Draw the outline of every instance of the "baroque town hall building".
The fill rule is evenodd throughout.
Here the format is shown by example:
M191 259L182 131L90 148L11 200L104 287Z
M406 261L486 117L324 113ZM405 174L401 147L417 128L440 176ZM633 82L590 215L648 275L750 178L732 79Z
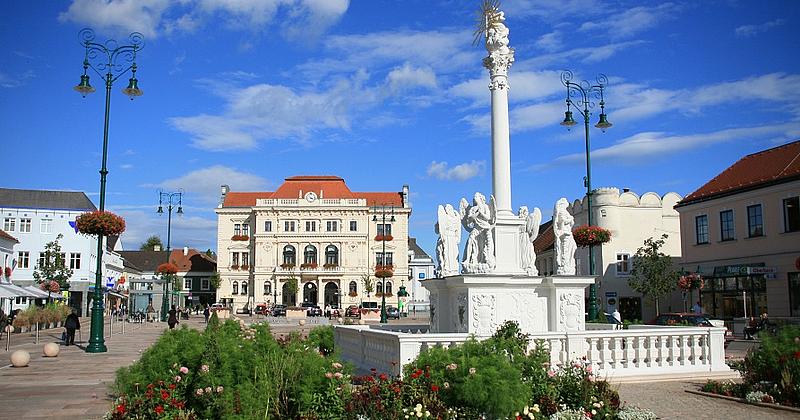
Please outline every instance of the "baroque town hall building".
M313 303L320 306L345 307L367 301L378 301L385 292L388 304L397 305L399 289L408 277L408 223L411 212L406 185L398 192L352 192L342 178L334 176L289 176L275 192L234 192L224 184L220 204L215 210L218 217L218 269L222 283L217 292L218 301L229 304L235 310L261 303L276 303L299 307L303 303ZM377 269L385 275L387 268L391 273L384 281L375 277ZM367 289L364 279L368 274L372 284Z

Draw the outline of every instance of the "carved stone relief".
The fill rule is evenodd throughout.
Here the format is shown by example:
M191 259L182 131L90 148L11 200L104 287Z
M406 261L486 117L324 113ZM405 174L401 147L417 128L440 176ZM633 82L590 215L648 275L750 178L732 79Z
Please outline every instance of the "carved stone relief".
M582 296L571 293L564 293L559 298L559 321L565 331L579 331L584 329L584 317L582 305Z
M471 332L480 335L491 335L496 329L496 296L488 294L476 294L472 295L471 304L472 325Z

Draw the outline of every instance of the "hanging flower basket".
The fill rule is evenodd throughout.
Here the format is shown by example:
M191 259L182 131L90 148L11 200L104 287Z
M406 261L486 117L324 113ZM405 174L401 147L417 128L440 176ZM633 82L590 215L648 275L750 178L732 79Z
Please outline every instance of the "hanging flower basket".
M392 277L393 275L393 265L377 265L375 271L375 277L380 278L385 278Z
M696 273L681 276L678 281L678 287L684 291L690 291L696 289L702 289L704 285L704 281L700 275Z
M76 219L76 227L79 233L90 235L113 236L119 235L125 231L126 224L123 218L115 214L108 211L94 211L81 214Z
M249 240L249 236L247 235L233 235L231 239L234 241L247 241Z
M5 267L4 270L4 274L6 278L10 278L12 274L12 269L9 267Z
M393 236L391 235L379 235L381 234L377 235L376 234L375 241L391 241L393 240Z
M581 225L583 226L576 227L573 231L573 236L577 245L583 247L594 246L609 242L611 238L611 234L609 230L596 226Z
M164 263L160 265L157 268L156 272L162 274L177 274L178 270L178 268L175 264L169 263Z
M60 293L60 286L58 282L53 280L49 281L45 281L39 284L39 288L44 291L47 292L52 293L56 293L54 294Z

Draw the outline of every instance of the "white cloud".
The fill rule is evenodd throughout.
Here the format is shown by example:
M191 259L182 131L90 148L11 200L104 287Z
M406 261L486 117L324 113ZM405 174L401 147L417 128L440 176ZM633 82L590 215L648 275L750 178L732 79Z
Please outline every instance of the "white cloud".
M432 161L427 170L427 176L442 180L451 180L464 181L479 175L483 170L485 166L485 161L474 161L460 164L450 168L447 162L441 161L443 162Z
M514 66L518 69L527 70L540 69L545 67L578 61L585 63L594 63L606 60L618 53L624 50L647 43L642 40L634 40L632 41L618 42L592 47L572 48L561 52L539 55L535 57L517 62Z
M216 238L217 222L213 217L213 212L209 208L194 214L188 209L184 208L184 215L178 216L173 213L171 223L171 248L176 249L185 246L203 250L216 248ZM110 209L125 219L126 223L126 229L121 238L126 250L138 250L139 246L151 235L158 235L166 244L167 238L167 225L166 216L157 214L153 205L145 209L125 209L123 205Z
M791 123L727 129L708 133L681 135L672 135L661 132L643 132L619 141L617 144L604 148L593 150L591 156L593 161L611 160L622 163L648 165L652 164L652 159L647 159L709 146L714 144L741 141L752 141L758 139L773 139L777 136L783 138L784 142L795 138L800 132L800 123ZM585 156L582 152L559 157L546 164L536 165L531 169L541 169L567 163L584 163Z
M268 186L269 182L262 177L221 165L216 165L211 167L192 171L179 177L165 180L155 186L168 190L183 190L186 194L183 199L196 200L209 203L216 203L220 197L220 186L224 184L229 185L233 191L257 191L262 190Z
M403 67L398 67L389 72L387 76L387 82L391 91L399 91L419 87L436 88L437 82L435 73L429 68L415 68L409 63L404 63Z
M612 14L601 19L588 21L582 24L579 29L581 31L601 31L606 33L610 38L614 39L625 38L650 29L655 26L661 21L673 17L678 8L674 3L664 3L654 7L646 7L642 6L625 9L618 13Z
M163 0L73 0L68 9L59 15L60 20L86 25L118 35L136 31L141 32L148 37L155 37L163 33L169 34L181 32L190 33L207 24L227 26L232 29L261 30L279 21L279 28L275 32L286 38L315 38L337 22L349 7L349 0L183 0L179 1Z
M549 52L557 51L563 48L563 44L562 40L563 34L559 31L554 31L541 36L536 42L535 44L537 47Z
M740 26L735 29L735 33L737 37L745 38L752 37L764 32L768 31L785 23L785 20L780 18L757 25L746 25Z
M599 13L606 7L606 3L595 0L510 0L502 3L502 9L510 16L518 17L522 18L527 17L536 17L548 21L575 15L585 16L589 17Z
M542 99L565 90L560 80L560 72L554 71L519 71L513 73L510 77L509 101L512 103ZM489 82L488 74L484 74L482 78L467 80L451 87L449 91L452 95L470 99L477 104L489 105L490 93L488 88Z

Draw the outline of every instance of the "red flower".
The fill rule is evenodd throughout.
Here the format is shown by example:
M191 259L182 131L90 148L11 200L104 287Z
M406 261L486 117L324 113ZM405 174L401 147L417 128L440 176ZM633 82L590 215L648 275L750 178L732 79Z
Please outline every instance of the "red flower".
M185 403L181 401L179 401L176 403L176 407L180 409L183 409L185 407Z
M173 390L177 387L176 386L175 384L171 384L167 387L169 387L169 389Z
M796 359L800 359L800 351L795 351L794 354L794 358Z
M168 262L162 264L157 267L156 271L157 273L168 274L176 274L178 271L178 267L174 264Z
M433 392L437 392L439 391L439 387L437 385L433 384L432 386L431 384L431 389Z
M380 373L379 378L382 381L386 381L387 379L387 375L385 374L381 374Z
M115 409L116 413L123 414L125 413L126 409L124 402L123 404L119 404Z
M164 408L160 405L159 405L154 408L154 412L157 414L162 414L164 412Z
M169 393L165 390L161 390L161 397L163 400L167 400L169 397Z
M152 390L148 390L145 394L146 398L148 399L152 399L153 395L153 391Z

